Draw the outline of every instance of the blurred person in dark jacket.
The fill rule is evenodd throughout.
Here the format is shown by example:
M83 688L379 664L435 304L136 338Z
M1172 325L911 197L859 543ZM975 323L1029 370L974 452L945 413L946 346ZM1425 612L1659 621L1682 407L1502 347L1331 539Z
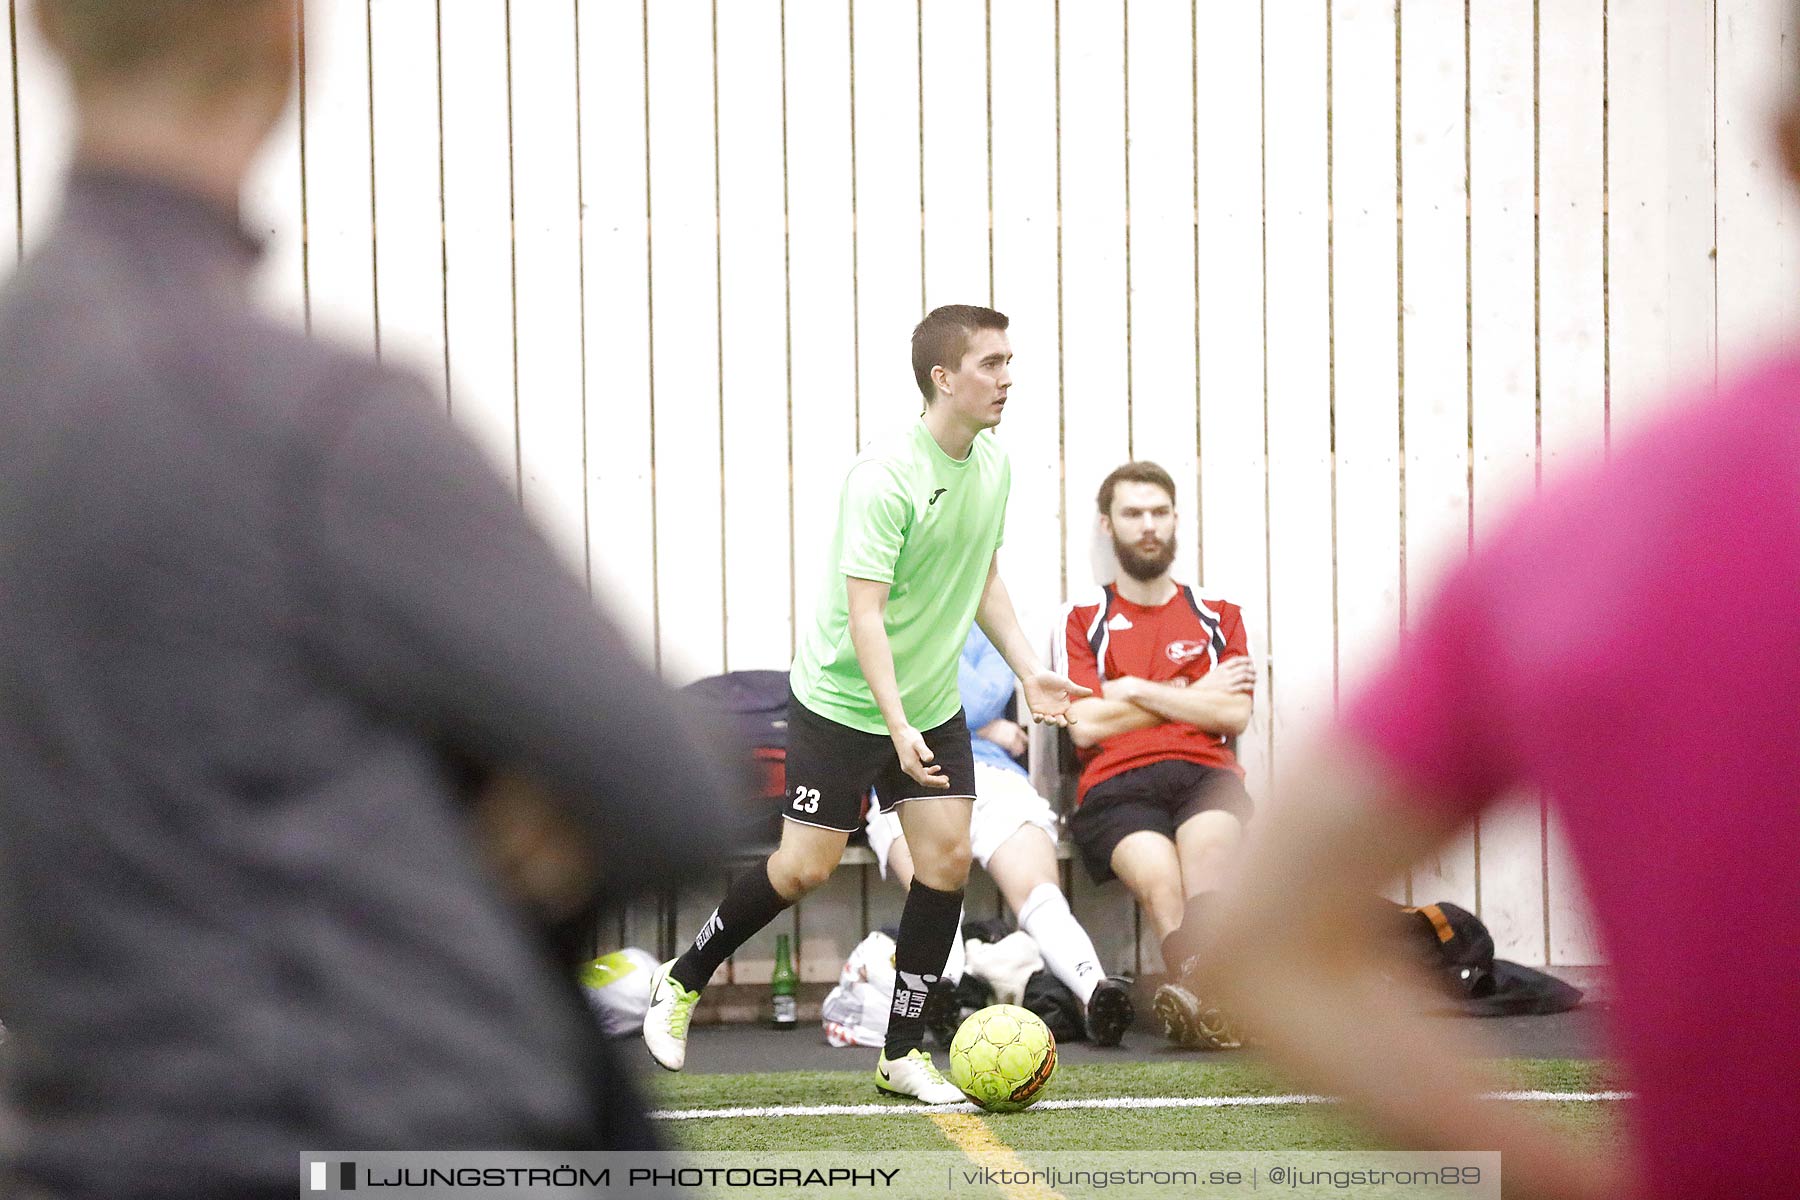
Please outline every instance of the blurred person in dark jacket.
M78 143L60 221L0 296L0 933L7 950L0 1000L12 1036L10 1192L63 1197L291 1195L301 1149L651 1148L649 1125L550 948L610 900L713 856L726 783L676 708L419 380L271 322L249 300L257 248L238 223L237 196L252 161L291 97L298 0L39 0L38 23L74 86Z

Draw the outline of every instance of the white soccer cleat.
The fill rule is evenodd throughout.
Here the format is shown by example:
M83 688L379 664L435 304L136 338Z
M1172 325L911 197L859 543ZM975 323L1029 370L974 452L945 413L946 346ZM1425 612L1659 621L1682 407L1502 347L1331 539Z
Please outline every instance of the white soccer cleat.
M963 1102L966 1098L960 1089L948 1082L936 1068L930 1055L921 1049L916 1048L900 1059L889 1060L884 1051L877 1062L877 1090L918 1100L926 1104L949 1104Z
M651 982L650 1005L644 1020L643 1031L644 1040L653 1058L664 1068L671 1071L679 1071L683 1068L690 1020L701 993L684 989L670 974L674 959L659 966Z

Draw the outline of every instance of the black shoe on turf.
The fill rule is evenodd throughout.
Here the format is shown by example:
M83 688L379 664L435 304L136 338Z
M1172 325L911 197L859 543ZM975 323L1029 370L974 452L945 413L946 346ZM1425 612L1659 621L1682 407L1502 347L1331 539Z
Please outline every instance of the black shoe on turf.
M1153 1009L1169 1041L1185 1048L1212 1050L1236 1049L1242 1045L1242 1037L1234 1022L1220 1009L1199 999L1193 991L1180 984L1165 984L1158 988L1153 1001Z
M941 979L931 985L920 1015L927 1028L941 1047L947 1051L961 1023L962 1014L961 1006L957 999L957 986L947 980Z
M1106 978L1099 983L1089 1000L1085 1016L1088 1038L1095 1046L1110 1047L1119 1045L1125 1032L1131 1025L1135 1015L1129 989L1121 980Z

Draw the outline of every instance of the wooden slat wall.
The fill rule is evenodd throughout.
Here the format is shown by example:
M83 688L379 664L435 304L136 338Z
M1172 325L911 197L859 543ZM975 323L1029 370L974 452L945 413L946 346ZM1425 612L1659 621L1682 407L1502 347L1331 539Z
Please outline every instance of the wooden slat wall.
M16 99L14 138L15 198L17 206L15 247L21 246L27 255L55 219L57 183L68 161L72 131L64 82L36 31L28 0L8 0L9 29L15 39L10 64L14 97L9 97L9 106ZM15 256L0 256L0 271L10 272Z
M0 175L0 277L14 268L22 251L23 239L19 216L19 163L22 131L15 102L17 79L17 59L13 32L18 20L17 0L7 0L6 11L0 14L0 50L5 52L0 59L0 142L10 153L0 154Z
M1001 435L1014 461L1014 492L1003 562L1016 599L1039 635L1099 571L1091 497L1103 473L1132 455L1161 460L1181 488L1179 574L1242 604L1267 667L1243 754L1260 794L1416 616L1435 579L1546 479L1600 454L1660 403L1794 326L1800 222L1766 130L1796 29L1784 0L1274 0L1230 5L1119 0L639 0L306 0L305 85L246 191L246 222L270 240L259 286L274 312L421 373L671 683L724 669L784 665L820 591L842 473L859 447L918 411L905 339L928 306L988 302L1012 314L1016 386ZM1478 906L1510 957L1563 964L1600 959L1563 838L1543 796L1521 795L1395 885L1393 894ZM47 230L68 145L67 104L22 0L7 0L0 123L13 149L0 173L0 278ZM830 978L864 921L898 912L884 885L847 876L788 920L808 978ZM1116 968L1158 966L1119 892L1074 884L1076 900ZM714 883L684 890L676 918L685 936L717 896ZM767 973L767 937L739 956L739 979ZM649 942L655 921L637 911L618 936Z

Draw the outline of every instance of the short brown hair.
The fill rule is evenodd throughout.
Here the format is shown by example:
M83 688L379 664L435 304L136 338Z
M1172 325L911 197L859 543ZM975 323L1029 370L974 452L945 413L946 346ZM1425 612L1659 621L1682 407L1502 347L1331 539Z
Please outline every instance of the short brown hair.
M927 403L935 398L935 387L931 378L932 368L941 365L952 371L960 366L974 334L983 329L1005 331L1010 324L1007 316L991 308L969 305L946 305L932 310L914 329L911 340L913 368L917 384Z
M126 82L155 78L177 80L194 93L219 94L263 72L261 52L270 11L280 0L39 0L45 27L54 25L58 50L77 88L100 82Z
M1110 518L1110 509L1116 485L1122 482L1133 482L1155 485L1166 491L1173 506L1176 501L1176 486L1170 474L1158 464L1148 461L1133 461L1119 466L1106 476L1099 488L1097 502L1099 513Z

